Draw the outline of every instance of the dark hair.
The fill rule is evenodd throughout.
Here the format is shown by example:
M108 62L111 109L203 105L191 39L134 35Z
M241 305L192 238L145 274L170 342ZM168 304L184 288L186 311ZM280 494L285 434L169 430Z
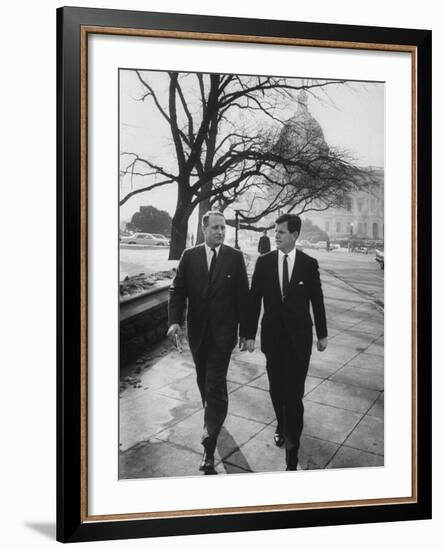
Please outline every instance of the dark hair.
M203 215L202 220L201 222L203 227L207 227L209 222L210 215L218 215L224 217L224 215L222 212L215 210L209 210Z
M294 233L297 232L300 234L301 225L301 221L300 217L294 214L290 214L286 213L278 217L275 222L276 224L280 224L286 222L287 222L288 229L290 233Z

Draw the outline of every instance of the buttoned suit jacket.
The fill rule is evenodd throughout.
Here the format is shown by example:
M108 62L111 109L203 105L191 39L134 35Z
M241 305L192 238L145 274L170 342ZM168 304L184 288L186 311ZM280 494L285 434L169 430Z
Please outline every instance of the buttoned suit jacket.
M264 353L269 352L280 340L281 331L285 330L289 336L294 346L312 336L312 329L313 323L310 311L310 305L312 307L317 337L321 339L327 336L327 326L323 295L317 260L297 249L293 270L285 299L282 298L278 270L278 251L275 250L257 258L249 294L248 317L246 335L247 339L254 339L256 335L262 300L264 309L261 327L261 348Z
M212 279L210 283L205 246L199 245L185 250L179 262L176 275L170 288L169 305L169 324L177 323L183 324L185 311L187 306L187 330L190 349L194 353L199 349L207 326L211 327L216 344L221 350L230 352L236 345L239 328L242 336L246 323L249 284L243 255L240 251L226 245L221 244L219 251Z

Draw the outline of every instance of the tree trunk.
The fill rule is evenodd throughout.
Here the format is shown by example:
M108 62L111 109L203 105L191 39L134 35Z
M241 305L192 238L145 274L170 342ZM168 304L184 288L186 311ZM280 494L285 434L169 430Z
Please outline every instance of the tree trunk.
M218 131L218 109L214 109L211 118L208 135L206 156L205 163L205 171L208 172L213 167L216 142ZM203 215L211 208L210 203L210 199L208 198L199 203L198 222L196 244L200 244L204 242L204 237L201 223ZM213 185L213 181L211 178L203 187L201 191L202 193L211 192ZM217 85L218 88L219 81Z
M174 217L172 222L171 239L171 243L169 253L169 260L179 260L183 251L186 247L186 243L188 224L188 220L189 216L178 218L176 213Z
M176 211L172 219L171 232L171 241L169 253L169 260L176 260L180 259L182 253L186 246L189 218L192 212L191 207L191 195L187 194L180 190L180 184L179 186Z

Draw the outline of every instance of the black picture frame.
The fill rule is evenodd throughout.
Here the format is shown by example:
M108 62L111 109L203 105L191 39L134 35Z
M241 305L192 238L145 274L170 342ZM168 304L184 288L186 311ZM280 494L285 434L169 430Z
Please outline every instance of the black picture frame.
M431 199L431 31L407 29L189 15L68 7L57 9L57 280L57 541L68 542L209 533L426 519L431 517ZM87 421L87 380L85 367L87 344L87 262L86 253L87 223L87 189L84 184L87 172L85 105L87 101L82 83L82 73L87 56L84 39L91 28L100 28L101 32L118 34L119 29L181 34L185 38L187 33L203 33L202 39L225 40L234 40L247 36L260 41L267 37L271 43L285 40L328 47L346 44L350 47L410 51L414 57L415 87L415 112L412 134L416 154L413 160L413 208L415 215L413 242L413 337L415 353L414 390L414 498L380 503L336 504L306 509L259 510L255 512L194 513L182 516L158 517L89 518L87 511L87 453L85 433Z

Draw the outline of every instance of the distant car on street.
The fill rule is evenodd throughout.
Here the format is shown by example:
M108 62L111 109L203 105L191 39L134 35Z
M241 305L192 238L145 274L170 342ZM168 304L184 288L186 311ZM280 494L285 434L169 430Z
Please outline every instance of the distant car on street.
M162 234L151 233L153 237L161 240L164 242L165 246L168 246L170 244L170 240L165 236Z
M379 264L381 269L384 270L384 247L379 246L381 247L376 248L375 253L375 259Z
M160 246L164 246L169 244L166 238L159 238L150 233L143 233L139 232L128 236L120 237L120 243L125 244L149 245Z

